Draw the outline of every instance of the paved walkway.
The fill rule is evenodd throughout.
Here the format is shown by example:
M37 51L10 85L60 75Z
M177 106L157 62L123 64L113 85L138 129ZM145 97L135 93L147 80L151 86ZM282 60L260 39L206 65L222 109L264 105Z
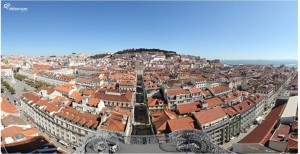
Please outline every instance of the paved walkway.
M31 87L24 82L25 81L20 81L16 79L15 78L15 82L14 83L11 77L8 78L3 78L3 80L8 82L10 86L14 88L16 93L14 96L19 96L19 97L25 92L24 89L25 89L29 92L31 92L35 90L35 88Z

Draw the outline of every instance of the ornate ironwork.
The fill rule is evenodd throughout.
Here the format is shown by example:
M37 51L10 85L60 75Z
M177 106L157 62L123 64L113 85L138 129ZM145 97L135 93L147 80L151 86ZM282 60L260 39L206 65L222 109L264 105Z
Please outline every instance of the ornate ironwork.
M232 152L221 148L212 142L210 136L204 132L200 130L194 129L184 129L186 130L181 130L159 136L155 135L147 135L141 136L135 135L129 136L125 136L121 133L113 132L105 130L99 130L91 133L85 136L82 146L78 147L75 153L91 153L89 152L96 153L114 153L118 150L120 142L126 144L158 144L160 149L164 151L173 152L164 149L164 145L169 144L175 146L174 151L184 152L203 153L232 153Z

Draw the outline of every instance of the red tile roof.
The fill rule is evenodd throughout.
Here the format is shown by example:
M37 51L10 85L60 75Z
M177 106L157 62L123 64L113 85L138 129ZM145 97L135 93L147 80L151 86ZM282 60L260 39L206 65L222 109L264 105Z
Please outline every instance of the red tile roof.
M230 106L223 108L224 112L231 117L232 117L238 114L238 112L237 112Z
M203 101L207 103L208 103L208 108L210 108L223 105L225 102L221 101L223 100L218 97L212 97L214 98L210 98L206 100Z
M92 96L95 92L95 91L87 89L86 88L83 92L84 95L87 95Z
M269 139L271 136L272 135L271 132L276 124L282 113L286 105L287 104L283 104L273 108L272 110L261 124L256 127L256 128L240 141L237 143L259 143L264 145Z
M111 111L110 116L105 122L104 121L100 127L99 125L99 129L104 129L114 131L120 132L124 132L126 128L126 124L127 122L126 120L124 124L123 121L123 115L118 113L112 112Z
M198 76L193 79L197 82L201 81L205 81L206 79L205 78L201 76Z
M197 112L194 114L195 118L200 122L198 123L205 124L213 121L227 116L226 114L221 107L216 107L211 109L198 112Z
M56 96L52 101L53 106L54 105L58 105L60 101L67 101L67 98L63 96Z
M171 131L172 132L184 129L194 129L195 127L194 120L190 117L183 117L185 118L172 119L167 121L167 129L168 127Z
M99 92L95 93L94 97L102 100L106 100L116 102L118 102L131 103L132 93L133 92L127 91L126 92L126 93L119 96L120 95L115 95L107 94Z
M261 103L263 102L261 101L265 98L262 96L256 95L255 96L251 96L248 98L256 104Z
M37 103L40 99L40 97L36 94L32 92L28 92L30 93L24 93L22 96L22 98L28 101L32 101L33 103Z
M94 115L87 112L83 114L80 113L75 109L71 107L67 107L59 111L58 114L59 115L76 123L77 122L82 125L89 126L87 127L97 128L97 127L99 123L98 118L101 116L97 115Z
M39 92L43 90L47 91L47 94L50 94L54 92L55 90L54 89L43 86L39 88L35 91L38 92Z
M160 99L154 98L148 98L148 106L152 106L150 107L154 106L158 106L160 102L161 103L164 104L164 101Z
M38 135L38 131L36 129L32 128L25 128L17 126L9 126L11 127L7 127L2 130L1 129L2 144L6 144L5 142L5 138L10 137L12 137L14 142L12 143L19 142L15 137L17 134L23 134L25 139L26 140L31 139L32 136L36 136ZM10 144L12 144L11 142Z
M62 86L58 86L53 89L60 92L67 93L68 94L72 89L73 88L69 87L61 85Z
M280 124L276 131L273 133L273 135L270 140L275 141L277 141L286 140L284 141L288 140L289 136L290 126L288 125ZM284 135L284 137L279 137L279 135Z
M220 97L225 103L230 102L233 100L234 100L241 96L243 94L240 92L234 92L236 93L231 93L227 95L222 96Z
M153 123L155 128L157 131L161 131L166 130L166 124L167 120L174 119L176 119L177 118L176 113L173 112L166 109L165 109L161 112L159 112L157 117L154 117L153 112L151 114L152 118L153 116L152 121Z
M201 93L202 91L200 88L194 87L190 89L189 89L191 93Z
M233 106L234 109L241 114L247 111L252 107L254 106L254 103L248 99L244 100L244 101Z
M229 87L225 86L221 86L223 85L211 88L212 92L216 94L216 93L220 93L225 91L229 91L231 89Z
M2 100L1 105L1 111L4 112L13 114L17 114L18 112L17 107L9 102L5 96L1 96Z
M74 101L78 103L78 102L82 101L83 98L82 93L76 91L72 92L72 93L70 97L74 99Z
M193 103L179 104L178 104L176 108L177 108L178 115L179 114L185 114L194 112L199 111L202 109L199 102L191 102Z
M171 90L167 90L167 95L175 96L176 95L186 94L190 94L191 93L187 90L181 89L169 89Z
M97 106L100 101L100 99L96 98L89 98L88 102L89 106Z

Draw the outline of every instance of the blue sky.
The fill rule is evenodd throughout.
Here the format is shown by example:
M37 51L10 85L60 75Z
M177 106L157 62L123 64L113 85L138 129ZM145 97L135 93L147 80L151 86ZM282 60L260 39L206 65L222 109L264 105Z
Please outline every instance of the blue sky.
M75 52L79 52L93 54L104 52L115 52L123 49L132 48L157 48L176 51L181 54L188 54L195 55L211 59L217 58L222 59L297 59L297 2L274 2L247 2L245 1L237 2L144 2L53 2L8 2L14 7L24 7L28 8L28 12L18 12L2 9L2 54L7 55L14 54L33 55L66 55ZM2 1L2 7L5 2Z

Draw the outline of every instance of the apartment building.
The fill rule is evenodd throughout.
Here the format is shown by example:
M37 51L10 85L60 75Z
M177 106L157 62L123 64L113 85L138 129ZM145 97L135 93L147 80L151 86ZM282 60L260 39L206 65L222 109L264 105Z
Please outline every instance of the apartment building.
M213 95L214 96L220 96L229 94L231 91L231 89L229 87L221 85L217 86L211 87L208 87L208 89Z
M103 101L97 98L91 97L84 97L83 96L82 101L78 102L74 102L72 103L72 107L76 109L77 110L84 112L89 112L93 114L100 114L102 110L105 106Z
M250 100L255 104L255 118L259 118L258 117L263 115L264 110L264 106L265 98L263 96L257 95L252 95L254 96L250 96L249 99Z
M264 108L264 110L269 110L267 109L271 108L271 104L273 100L273 95L275 91L275 88L273 86L267 85L263 85L265 86L259 86L261 87L257 88L256 93L257 94L261 96L265 97Z
M194 102L199 101L197 102L202 101L203 101L203 99L202 90L200 88L194 87L193 88L189 88L189 90L191 94L191 101Z
M85 88L92 88L98 86L100 86L100 79L94 78L76 78L75 80L75 84L78 85L79 85Z
M13 73L12 69L6 66L2 65L1 66L1 77L8 77L13 75Z
M186 89L166 89L164 97L165 97L165 101L166 99L168 103L168 108L174 110L176 105L178 104L187 103L192 101L191 93L188 89L184 90Z
M59 74L44 72L40 72L36 74L36 76L35 80L50 84L51 85L52 85L56 86L74 82L74 77L72 76Z
M41 129L57 139L71 144L77 146L82 145L83 137L90 132L97 129L99 123L98 119L100 118L98 116L87 113L81 113L73 108L67 107L58 107L52 104L47 100L40 99L37 94L31 93L25 93L21 99L21 110L24 115L29 118L38 125Z
M191 78L191 83L197 87L198 88L205 89L207 86L207 81L204 77L200 76L196 76L196 77Z
M240 117L241 118L240 114L236 111L230 106L223 108L224 112L228 115L230 119L229 128L229 137L227 138L232 139L230 138L235 137L238 136L240 133L240 125L241 127L240 123L241 121Z
M255 104L249 99L244 100L244 101L233 106L232 107L240 114L241 118L240 126L241 132L246 132L250 127L253 123L255 120L255 112L256 114L255 108Z
M148 105L148 109L151 110L155 110L153 111L158 110L163 110L167 105L162 99L154 98L150 97L149 99L148 97L148 103L147 101Z
M132 108L134 104L135 99L134 94L134 92L129 91L110 89L108 89L104 92L99 91L95 93L94 97L99 99L103 101L105 105L105 106L109 107L118 106L122 108L132 109Z
M226 142L224 141L229 141L229 125L230 121L229 116L225 113L221 107L216 107L214 108L194 113L193 115L196 120L196 123L198 126L200 128L205 132L210 135L210 136L215 144L220 145L224 143Z
M130 80L120 80L118 84L119 84L119 89L122 90L126 90L135 91L136 87L135 89L136 83L137 82Z

